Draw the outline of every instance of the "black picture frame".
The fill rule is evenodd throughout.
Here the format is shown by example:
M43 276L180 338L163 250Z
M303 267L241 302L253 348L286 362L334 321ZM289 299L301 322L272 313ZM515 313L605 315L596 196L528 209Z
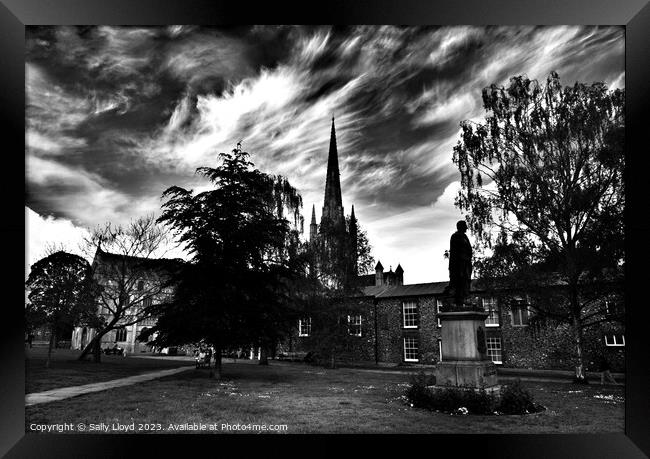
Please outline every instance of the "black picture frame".
M9 294L5 299L1 343L3 386L0 396L3 415L0 430L0 453L10 457L126 457L145 453L158 455L175 451L182 455L225 453L224 444L234 442L241 448L252 446L269 450L268 443L281 442L280 447L289 448L283 441L292 436L268 436L242 439L237 436L117 436L24 434L24 386L23 317L24 283L19 266L25 263L25 254L18 244L8 242L25 238L24 209L17 196L24 170L24 156L20 160L20 150L24 151L24 26L31 25L105 24L114 25L215 24L443 24L512 25L597 24L626 26L626 296L626 395L625 434L587 435L460 435L415 436L404 438L370 435L355 439L346 449L364 449L371 443L380 448L390 442L400 450L416 452L414 442L428 454L451 454L463 456L470 451L483 457L528 457L617 458L650 456L650 346L645 334L648 315L644 292L646 262L650 257L646 241L650 227L650 209L645 198L647 193L645 159L646 153L650 72L648 62L650 55L650 7L645 0L612 1L608 0L492 0L439 1L401 0L300 2L296 0L282 2L182 0L0 0L0 115L4 129L2 182L5 210L0 229L4 242L4 292ZM317 436L302 452L285 450L286 454L302 454L330 445L331 437ZM138 454L133 448L145 448Z

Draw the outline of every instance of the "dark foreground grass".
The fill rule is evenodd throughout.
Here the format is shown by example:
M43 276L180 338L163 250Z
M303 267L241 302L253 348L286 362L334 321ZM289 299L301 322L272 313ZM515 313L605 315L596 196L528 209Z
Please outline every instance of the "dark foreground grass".
M34 348L26 351L25 364L25 388L26 394L64 387L74 386L106 381L155 371L164 369L175 368L185 365L195 365L191 359L183 360L169 360L162 358L147 358L112 356L102 356L101 363L97 364L91 361L76 361L80 351L58 349L54 351L49 369L45 367L47 350L42 348Z
M139 424L152 423L162 425L162 433L169 433L170 424L216 424L220 433L222 424L244 424L287 425L287 433L578 433L623 432L624 423L623 389L619 387L581 386L559 383L524 383L536 401L548 408L544 412L528 415L498 416L455 416L409 407L403 395L410 378L407 374L374 372L351 369L327 370L304 365L273 362L265 367L242 363L224 365L224 376L221 381L209 379L207 370L193 370L169 377L140 384L26 408L26 431L30 433L32 424L72 423Z

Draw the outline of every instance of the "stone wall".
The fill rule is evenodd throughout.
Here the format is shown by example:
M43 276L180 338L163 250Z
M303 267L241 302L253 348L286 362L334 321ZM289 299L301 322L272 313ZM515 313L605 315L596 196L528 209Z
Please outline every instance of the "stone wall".
M439 357L439 342L441 331L437 324L436 296L368 299L363 300L362 336L349 340L349 346L337 357L344 362L363 362L374 363L377 357L378 362L410 365L438 363ZM499 327L485 327L486 338L501 337L502 367L542 369L574 369L574 346L570 329L567 325L513 326L509 307L505 301L498 301ZM613 371L624 371L624 347L606 347L602 338L605 333L624 333L621 326L606 323L587 330L584 335L584 347L588 361L594 360L596 353L605 353ZM298 337L297 326L294 334L280 346L280 350L292 352L307 352L313 348L310 337ZM402 302L416 300L419 313L419 325L417 329L403 328ZM404 362L403 341L405 337L416 337L419 342L419 362ZM592 372L598 370L592 365Z
M426 363L431 364L437 362L439 354L438 341L440 330L437 325L436 302L433 296L423 296L415 298L390 298L377 300L378 334L378 346L379 361L394 363L410 363L404 361L403 341L405 337L413 337L418 339L419 345L419 363ZM417 329L403 328L402 305L404 301L417 301L419 317L419 325Z
M524 326L514 326L509 307L504 301L499 301L500 317L500 327L488 328L486 336L501 336L502 350L502 366L511 368L556 369L573 370L575 366L575 347L572 331L568 324L537 324L532 319L530 325ZM604 353L613 371L624 371L624 347L605 347L604 338L605 333L613 333L624 334L623 327L614 323L604 323L585 330L583 334L583 348L587 362L594 361L599 353ZM595 363L591 365L591 371L597 371Z

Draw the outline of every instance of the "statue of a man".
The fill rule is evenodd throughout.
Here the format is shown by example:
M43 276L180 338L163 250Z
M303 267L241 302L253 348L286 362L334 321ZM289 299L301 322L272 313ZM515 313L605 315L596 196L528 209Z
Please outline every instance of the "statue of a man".
M456 223L457 230L451 237L450 241L449 262L449 268L450 282L447 290L454 296L454 302L456 306L462 307L465 299L469 294L472 268L472 247L466 234L467 226L466 222L462 220Z

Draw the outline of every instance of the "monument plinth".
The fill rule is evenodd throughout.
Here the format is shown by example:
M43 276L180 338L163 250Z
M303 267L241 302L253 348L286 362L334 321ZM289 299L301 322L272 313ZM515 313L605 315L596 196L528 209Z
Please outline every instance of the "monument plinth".
M441 347L442 361L437 364L435 372L436 380L436 386L481 389L490 389L497 385L496 367L486 354L486 347L484 323L488 315L486 312L469 309L438 313L441 324Z
M441 323L441 361L435 366L436 387L449 387L494 390L498 390L495 364L487 356L484 323L489 314L475 304L466 304L471 288L472 258L472 247L466 234L467 228L466 222L461 220L456 225L457 231L450 237L449 266L450 282L442 294L443 312L437 313Z

